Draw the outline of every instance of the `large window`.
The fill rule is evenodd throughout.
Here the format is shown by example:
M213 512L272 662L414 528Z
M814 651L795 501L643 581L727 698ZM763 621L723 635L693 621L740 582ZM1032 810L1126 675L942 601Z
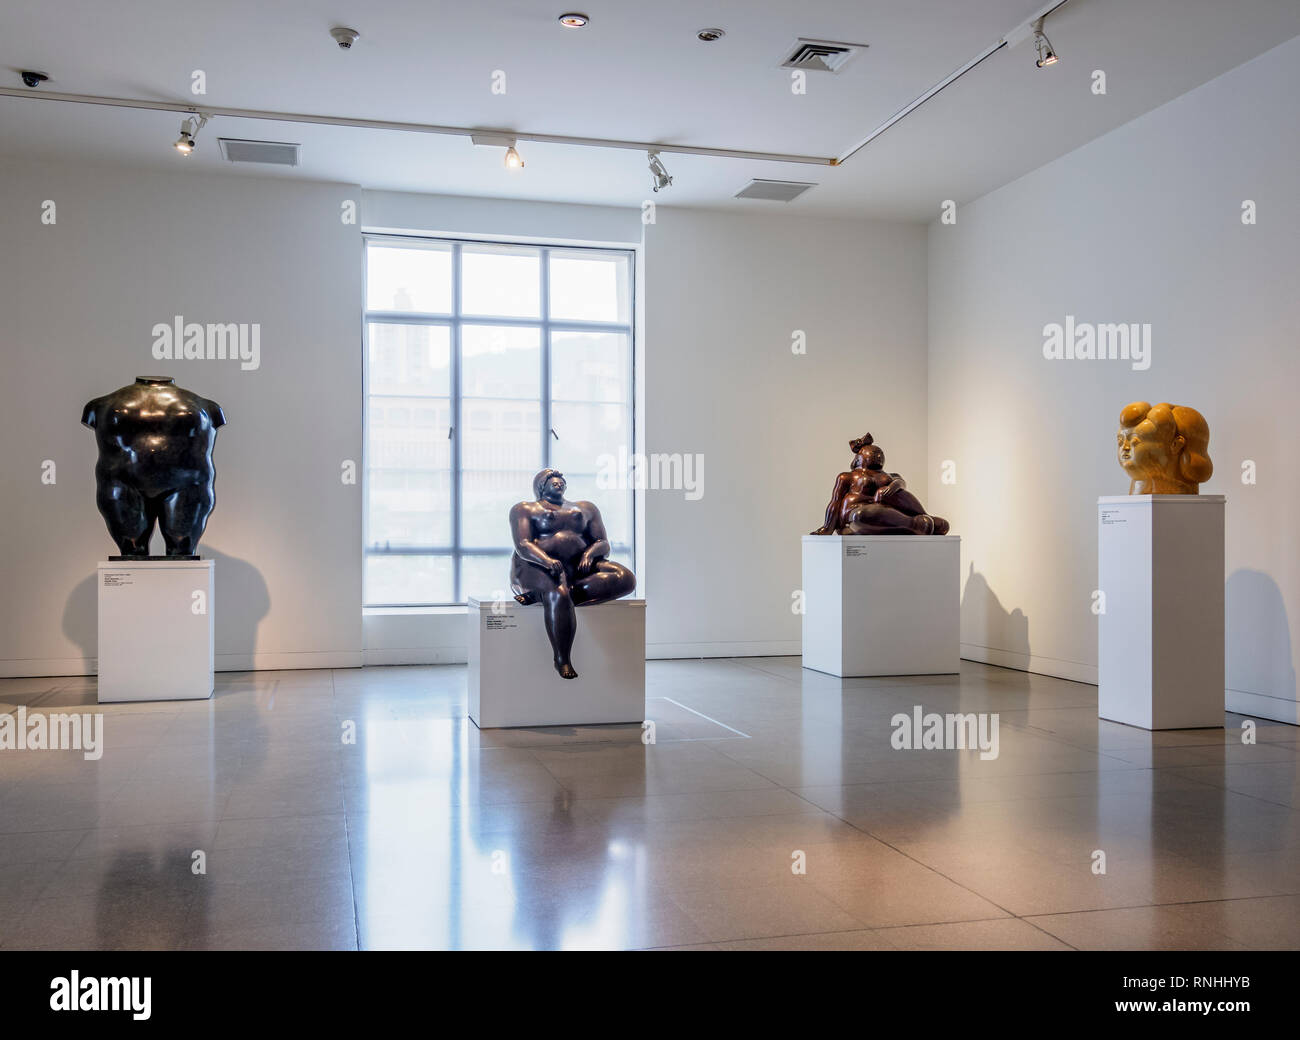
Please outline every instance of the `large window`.
M600 505L615 559L633 565L633 494L626 479L598 488L598 474L625 473L633 450L632 255L630 251L371 236L366 239L367 410L364 603L370 607L462 604L471 595L487 598L508 588L512 544L507 516L511 504L531 496L531 478L544 466L564 471L571 499L590 499Z

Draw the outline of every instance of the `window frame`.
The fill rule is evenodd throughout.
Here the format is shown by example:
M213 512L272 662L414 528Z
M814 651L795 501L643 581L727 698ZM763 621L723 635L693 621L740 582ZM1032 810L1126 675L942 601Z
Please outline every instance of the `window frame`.
M362 609L433 609L468 605L462 566L464 557L500 556L505 561L514 549L466 548L463 543L461 504L463 497L462 437L463 391L462 328L472 326L537 328L540 337L541 468L550 468L553 442L558 439L552 424L552 332L606 332L626 335L628 346L626 362L629 458L634 458L637 447L637 250L632 246L435 235L364 232L362 236L363 285L362 334L362 414L363 432L362 485ZM449 389L451 418L451 545L376 549L370 541L370 326L374 324L441 326L449 329L450 353ZM451 246L451 312L371 310L369 306L369 248L372 243L418 247ZM539 318L462 314L462 253L465 246L500 246L536 250L539 258ZM618 254L626 257L628 310L626 323L551 318L550 312L550 253ZM366 592L366 562L370 556L450 556L453 567L453 600L446 602L371 602ZM611 554L625 552L633 562L637 559L638 492L634 485L627 488L631 496L628 544L611 545ZM509 583L503 570L502 588Z

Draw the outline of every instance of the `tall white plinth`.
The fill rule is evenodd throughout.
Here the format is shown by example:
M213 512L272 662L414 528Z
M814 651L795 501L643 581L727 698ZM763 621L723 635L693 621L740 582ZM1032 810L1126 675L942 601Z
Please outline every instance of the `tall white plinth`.
M1223 727L1225 710L1224 495L1168 495L1105 496L1098 499L1098 543L1099 591L1104 594L1104 612L1099 614L1099 717L1150 730Z
M204 699L213 694L214 648L214 560L160 560L156 561L107 561L98 563L98 702L108 702Z
M960 536L804 536L802 541L804 610L802 646L804 667L842 677L957 673L959 669Z
M513 601L480 600L472 597L468 601L468 651L469 717L481 728L641 723L645 718L645 600L623 599L577 609L577 634L571 657L579 678L564 680L556 673L540 605L522 606Z

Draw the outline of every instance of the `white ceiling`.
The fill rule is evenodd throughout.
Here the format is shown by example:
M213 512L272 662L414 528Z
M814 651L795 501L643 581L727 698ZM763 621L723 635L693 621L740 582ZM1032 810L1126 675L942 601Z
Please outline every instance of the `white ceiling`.
M19 87L18 68L50 72L49 90L189 102L192 70L206 72L208 103L220 106L831 156L843 152L904 105L1043 7L1044 0L480 0L455 4L415 0L279 4L254 0L134 0L108 5L95 0L46 0L7 11L0 29L0 84ZM1291 0L1071 0L1048 19L1047 30L1062 60L1051 69L1036 69L1032 44L1001 50L838 168L666 155L675 184L657 198L660 204L925 219L935 216L943 199L973 199L1300 33L1300 3ZM203 131L196 155L183 160L172 150L180 115L0 97L0 155L53 157L349 182L372 188L638 206L650 193L645 157L641 152L521 143L526 169L506 172L499 149L474 148L465 138L218 118ZM807 95L795 96L780 61L798 36L866 43L869 47L839 74L809 73ZM294 170L224 163L215 144L219 136L302 142L302 166ZM818 182L819 186L789 205L731 199L754 176ZM363 35L351 52L341 52L327 34L334 24L352 25ZM569 3L592 16L587 29L566 31L555 20ZM695 31L715 24L728 32L717 44L700 43ZM1107 74L1107 95L1090 92L1094 68ZM506 95L491 93L492 73L506 72Z

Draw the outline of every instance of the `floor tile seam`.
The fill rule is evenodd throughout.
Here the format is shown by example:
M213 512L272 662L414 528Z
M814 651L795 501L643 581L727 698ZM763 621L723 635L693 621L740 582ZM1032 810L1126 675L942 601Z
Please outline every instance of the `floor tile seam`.
M836 813L830 813L852 828L866 835L929 872L943 878L960 889L977 898L994 906L1008 916L1020 917L997 901L974 890L932 866L918 859L876 833L855 824Z
M1187 777L1177 773L1178 769L1189 768L1180 766L1178 767L1163 767L1174 771L1182 779L1202 783L1209 788L1220 790L1261 802L1265 804L1287 809L1294 813L1300 812L1300 807L1288 802L1281 802L1222 784L1215 784L1202 781L1195 777Z
M906 929L930 927L941 928L957 925L1000 922L1012 920L1021 921L1041 933L1073 950L1078 950L1066 941L1022 918L1011 915L995 917L973 918L954 921L872 926L864 924L857 928L839 928L802 932L793 932L753 937L746 939L706 940L706 945L719 945L728 943L781 940L834 935L842 935L864 932L875 934L901 931ZM669 949L682 945L702 945L674 943L655 946L641 946L634 949L649 951ZM895 947L896 952L912 952L899 947Z
M1065 917L1089 914L1106 914L1119 911L1149 909L1164 909L1177 910L1224 903L1247 902L1266 899L1289 898L1297 898L1290 895L1248 896L1217 899L1187 900L1164 902L1127 904L1119 906L1073 910L1056 911L1026 915L1026 919L1046 917ZM1227 933L1215 928L1214 933L1222 938L1234 943L1241 942Z
M645 952L669 949L683 945L720 945L726 943L778 940L784 939L850 934L863 931L874 932L882 929L865 926L860 927L800 932L783 933L772 936L759 936L746 939L706 940L704 944L693 943L687 944L675 943L653 946L639 946L633 948Z
M348 825L348 798L345 790L343 796L343 828L349 866L350 888L352 897L354 942L353 949L359 951L361 947L361 916L357 874L352 868L354 852L352 830ZM331 669L329 674L331 701L336 707L338 703L338 688L336 682L335 669Z
M801 676L783 675L757 664L750 664L749 660L763 660L763 658L743 658L739 659L742 668L774 678L786 685L801 686Z

